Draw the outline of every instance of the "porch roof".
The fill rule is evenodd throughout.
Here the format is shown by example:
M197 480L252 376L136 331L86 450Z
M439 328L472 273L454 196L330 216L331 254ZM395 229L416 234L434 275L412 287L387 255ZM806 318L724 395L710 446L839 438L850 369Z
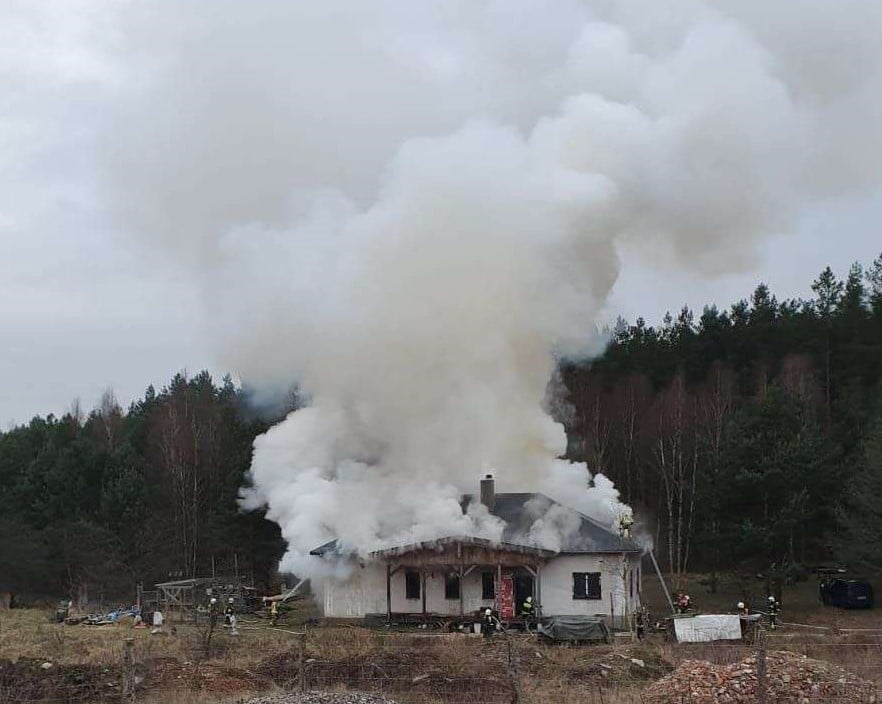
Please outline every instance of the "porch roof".
M476 547L498 552L513 553L543 558L549 558L555 556L556 552L534 546L505 542L498 542L487 539L471 536L449 536L438 539L416 542L408 544L396 545L369 553L373 557L386 558L402 556L413 553L427 551L444 552L448 546L461 546Z

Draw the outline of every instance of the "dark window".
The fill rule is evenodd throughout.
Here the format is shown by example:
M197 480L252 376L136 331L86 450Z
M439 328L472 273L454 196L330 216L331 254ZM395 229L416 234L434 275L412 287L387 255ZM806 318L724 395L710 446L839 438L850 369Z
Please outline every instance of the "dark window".
M495 599L495 575L491 572L482 572L482 600L488 600Z
M420 574L415 571L405 571L405 583L406 599L419 599L421 591L420 588Z
M458 574L452 573L447 573L445 580L445 599L452 600L460 599L460 579Z
M582 599L601 600L601 585L600 581L601 573L596 572L590 573L573 573L573 599Z

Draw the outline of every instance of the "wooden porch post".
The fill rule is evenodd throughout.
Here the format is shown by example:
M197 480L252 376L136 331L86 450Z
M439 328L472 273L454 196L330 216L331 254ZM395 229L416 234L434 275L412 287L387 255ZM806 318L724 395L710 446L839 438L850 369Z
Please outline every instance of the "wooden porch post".
M392 610L391 587L391 563L387 562L386 577L386 587L387 595L386 593L387 611L387 623L391 626L392 618Z
M464 571L463 566L464 565L460 564L459 571L459 614L461 618L464 614Z
M464 614L464 566L462 560L462 545L457 542L457 557L459 561L458 581L459 595L459 614L461 618Z
M534 585L534 601L537 603L534 607L534 615L538 618L542 603L541 598L541 563L537 563Z

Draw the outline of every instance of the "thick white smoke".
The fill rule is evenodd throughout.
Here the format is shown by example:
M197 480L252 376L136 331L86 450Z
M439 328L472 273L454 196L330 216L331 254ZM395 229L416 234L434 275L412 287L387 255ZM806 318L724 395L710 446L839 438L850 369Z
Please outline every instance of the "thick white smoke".
M881 7L873 0L688 1L629 0L456 2L188 3L132 1L126 10L127 46L142 51L129 69L137 78L105 147L119 215L129 227L165 244L200 277L221 360L251 384L272 390L298 382L312 401L256 441L249 505L265 503L291 545L287 565L302 570L304 553L333 536L362 551L390 539L435 537L460 531L497 537L502 527L478 508L463 517L457 498L492 468L502 491L539 490L610 523L618 509L615 489L600 476L589 491L587 468L557 460L566 447L563 430L542 408L556 356L584 354L597 344L593 328L618 273L617 245L666 246L686 264L720 272L749 263L758 239L784 227L805 201L872 185L882 151ZM560 522L552 515L535 529L536 540L552 545Z

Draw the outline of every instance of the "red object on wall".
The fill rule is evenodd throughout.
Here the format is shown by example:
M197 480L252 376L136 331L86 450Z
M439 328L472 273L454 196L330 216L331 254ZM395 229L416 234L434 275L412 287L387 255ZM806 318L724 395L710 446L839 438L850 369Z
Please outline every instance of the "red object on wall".
M496 609L500 619L505 620L512 620L515 616L513 580L511 573L507 573L502 576L501 585L496 583Z

